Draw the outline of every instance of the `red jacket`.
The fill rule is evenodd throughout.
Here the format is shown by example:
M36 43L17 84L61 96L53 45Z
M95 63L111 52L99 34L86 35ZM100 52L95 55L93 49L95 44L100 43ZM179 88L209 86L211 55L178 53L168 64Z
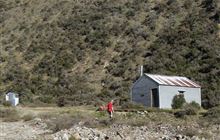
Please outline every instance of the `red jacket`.
M113 106L112 102L109 102L107 106L107 110L110 112L114 111L113 110Z

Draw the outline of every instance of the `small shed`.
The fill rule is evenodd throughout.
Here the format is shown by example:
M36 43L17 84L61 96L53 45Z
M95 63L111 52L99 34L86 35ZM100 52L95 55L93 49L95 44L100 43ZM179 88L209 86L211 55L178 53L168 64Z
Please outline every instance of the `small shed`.
M8 92L5 97L7 102L8 100L12 105L13 106L17 106L19 102L19 98L17 93L12 92Z
M140 77L133 85L131 91L131 98L132 102L140 103L146 106L150 107L167 108L171 108L173 97L178 94L183 94L186 101L186 102L190 102L194 101L201 105L201 86L189 79L185 77L176 76L172 76L160 75L143 73Z

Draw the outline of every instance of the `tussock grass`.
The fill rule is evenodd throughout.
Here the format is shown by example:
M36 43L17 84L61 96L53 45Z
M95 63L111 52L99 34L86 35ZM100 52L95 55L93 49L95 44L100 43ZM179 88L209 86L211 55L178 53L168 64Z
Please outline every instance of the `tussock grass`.
M27 121L33 120L35 117L33 114L24 114L26 115L22 116L22 120Z
M46 121L48 128L54 132L54 133L59 131L62 130L71 128L73 125L79 122L79 119L72 118L71 116L67 115L58 115L60 116L56 116L55 118L52 118Z
M0 110L0 118L4 121L8 122L12 122L20 120L20 116L18 112L15 108L10 107L4 108L1 107Z

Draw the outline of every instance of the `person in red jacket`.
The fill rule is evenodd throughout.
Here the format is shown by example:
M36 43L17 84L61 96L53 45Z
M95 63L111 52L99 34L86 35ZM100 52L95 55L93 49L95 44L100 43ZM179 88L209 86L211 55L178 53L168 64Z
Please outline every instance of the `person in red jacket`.
M113 116L114 109L113 106L113 102L115 101L111 100L107 105L107 110L111 119Z

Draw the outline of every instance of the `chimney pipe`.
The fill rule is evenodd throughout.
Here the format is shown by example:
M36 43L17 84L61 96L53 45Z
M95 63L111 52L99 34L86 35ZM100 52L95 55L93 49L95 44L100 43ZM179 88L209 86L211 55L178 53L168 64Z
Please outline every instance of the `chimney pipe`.
M140 72L140 76L143 76L143 65L141 65Z

